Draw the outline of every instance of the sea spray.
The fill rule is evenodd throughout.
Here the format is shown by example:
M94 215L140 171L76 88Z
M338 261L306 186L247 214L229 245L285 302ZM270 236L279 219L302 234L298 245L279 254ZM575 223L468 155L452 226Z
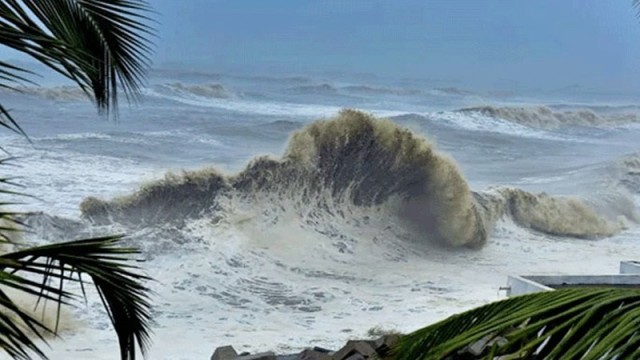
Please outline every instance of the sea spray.
M560 196L552 196L543 193L535 194L519 189L506 187L492 189L488 191L475 193L475 197L484 209L484 213L490 222L495 222L498 218L509 217L520 226L551 235L590 239L611 236L623 230L630 221L637 221L637 216L634 211L625 206L627 217L623 215L610 219L596 209L596 207L581 199L572 197ZM621 200L613 204L627 203Z
M165 84L162 87L179 93L206 98L227 99L231 99L235 95L222 85L217 83L203 84L185 84L177 82Z
M108 202L103 201L93 197L86 198L81 204L81 211L84 217L99 225L103 225L113 222L129 225L136 225L141 226L159 224L172 221L182 221L187 218L202 216L214 206L217 195L230 188L224 177L212 169L204 169L199 171L184 172L180 175L168 173L164 179L146 184L132 195L120 197Z
M607 171L613 178L613 180L619 182L617 183L633 193L640 193L640 154L633 154L624 157L624 158L616 162L612 168L607 169Z
M624 221L602 215L598 208L581 199L529 193L515 188L498 188L483 192L472 192L453 159L437 151L433 143L392 122L353 110L343 110L335 118L313 122L292 135L282 158L258 157L249 163L245 169L236 175L225 176L212 169L185 172L181 175L167 175L164 179L144 185L134 194L107 201L88 197L81 205L83 216L97 224L117 223L139 227L167 223L179 224L190 218L222 218L233 212L227 204L237 201L252 204L256 209L281 208L299 214L302 223L303 214L323 213L336 219L345 219L348 208L358 207L360 213L379 211L392 222L403 226L424 242L456 246L480 247L486 242L496 221L505 216L510 217L520 226L553 235L592 238L614 235L624 228Z
M244 171L234 176L224 177L212 171L186 172L181 176L171 175L161 181L144 186L134 194L107 202L92 198L86 199L81 206L83 215L94 222L153 223L214 214L217 197L224 193L248 197L260 192L295 193L305 196L306 206L322 206L323 195L327 190L333 198L363 207L381 205L393 207L390 211L406 220L408 224L423 234L424 239L455 246L480 246L487 240L487 229L476 207L467 183L452 160L436 151L434 146L423 138L386 120L377 119L370 115L352 110L344 110L334 119L316 122L293 134L284 156L280 159L258 158L251 162Z
M618 126L640 122L638 115L633 113L599 114L589 110L555 111L545 106L528 106L524 107L508 106L480 106L460 109L457 112L468 114L476 114L493 118L501 119L529 127L543 129L555 129L568 126Z
M399 127L390 121L376 119L359 111L345 110L334 120L314 122L292 137L285 158L294 163L301 164L310 172L311 178L321 180L320 186L330 188L335 196L346 194L352 203L361 207L381 204L395 197L401 199L396 204L398 214L431 240L454 246L480 246L487 240L487 228L478 213L466 181L452 160L436 151L435 146L422 137L417 136L407 129Z
M81 328L83 324L78 320L74 318L68 304L62 304L58 312L58 303L54 301L48 300L8 286L0 286L0 291L23 313L29 316L44 325L48 331L39 328L39 333L46 338L53 338L58 335ZM3 229L3 235L7 237L0 242L0 253L6 253L20 250L25 247L21 229L14 222L2 217L0 220L0 225ZM3 304L0 308L0 316L5 317L22 331L29 335L36 336L30 326L24 322L20 315ZM30 230L31 220L39 217L36 214L15 219L19 223L25 223ZM0 341L8 341L2 334L0 334ZM58 286L55 284L48 284L52 286ZM18 274L23 276L26 274Z
M48 331L38 328L40 334L46 339L62 336L66 333L76 331L82 329L84 324L74 316L68 304L63 304L58 312L58 305L55 301L38 299L38 297L27 293L3 286L0 289L13 303L22 312L44 325ZM36 335L30 327L24 322L20 316L3 305L0 309L0 315L6 317L22 331L31 336L36 337ZM7 339L0 333L0 341L7 341Z
M1 92L12 92L24 94L32 96L36 96L41 98L63 102L72 101L87 101L91 98L82 89L72 86L37 87L21 86L17 86L10 89L2 89Z

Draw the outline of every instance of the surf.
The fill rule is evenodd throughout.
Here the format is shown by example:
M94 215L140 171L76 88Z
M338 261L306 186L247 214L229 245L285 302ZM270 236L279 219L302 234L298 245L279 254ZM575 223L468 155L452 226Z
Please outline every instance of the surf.
M108 200L88 197L81 204L82 217L95 224L119 223L131 227L141 227L169 223L183 223L189 219L213 219L230 215L229 204L242 202L258 208L279 208L307 219L311 214L326 221L342 220L356 208L359 214L375 213L411 233L422 242L453 247L480 248L486 243L496 222L505 217L513 219L519 226L552 235L582 238L597 238L611 236L623 230L627 222L637 220L632 206L624 221L614 217L606 217L597 207L582 199L529 193L521 189L505 187L473 192L454 159L438 150L433 142L388 120L355 110L343 110L334 118L316 121L293 133L284 154L278 158L264 156L255 158L240 173L228 175L211 168L166 175L163 179L146 184L132 194Z

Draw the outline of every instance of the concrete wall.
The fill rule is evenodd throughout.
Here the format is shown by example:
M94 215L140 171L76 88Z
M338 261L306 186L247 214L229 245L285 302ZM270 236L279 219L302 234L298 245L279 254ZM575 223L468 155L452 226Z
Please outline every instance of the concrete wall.
M640 274L640 262L634 261L622 261L620 264L620 274Z
M507 296L513 296L535 292L555 290L554 288L566 286L586 287L591 286L621 286L625 287L632 286L636 286L640 287L640 273L636 274L606 275L570 275L548 276L509 276L508 281L508 287Z
M515 296L530 293L554 290L536 281L524 276L509 276L507 283L507 296Z

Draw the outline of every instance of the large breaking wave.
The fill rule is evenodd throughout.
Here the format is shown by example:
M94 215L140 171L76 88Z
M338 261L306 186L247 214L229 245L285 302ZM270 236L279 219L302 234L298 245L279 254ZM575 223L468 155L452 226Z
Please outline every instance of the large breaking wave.
M626 222L636 220L634 206L626 207L627 212L609 216L596 206L580 199L529 193L519 189L497 188L482 192L473 192L453 160L438 151L431 142L391 122L354 110L343 110L336 118L314 122L293 134L284 155L279 159L257 157L240 173L230 176L208 169L167 176L161 180L147 184L133 194L107 201L87 197L81 206L83 216L97 224L118 223L133 226L182 222L191 218L216 219L228 213L226 207L230 199L241 199L261 208L267 204L273 208L282 208L300 215L300 219L318 218L342 220L349 216L348 208L357 208L361 212L382 214L389 224L398 224L421 240L451 246L480 247L486 242L496 221L507 216L520 226L552 235L592 238L612 235L624 229Z

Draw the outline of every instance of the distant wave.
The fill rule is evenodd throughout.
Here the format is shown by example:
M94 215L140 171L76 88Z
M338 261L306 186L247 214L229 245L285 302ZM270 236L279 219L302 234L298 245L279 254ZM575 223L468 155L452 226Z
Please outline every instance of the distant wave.
M544 106L514 107L480 106L482 107L474 107L457 110L458 113L475 114L505 120L529 127L543 129L555 129L567 126L617 126L630 124L640 122L640 119L637 114L614 114L600 115L590 110L556 111Z
M382 87L367 85L351 85L338 87L325 83L317 85L308 85L298 86L287 89L287 91L291 93L325 95L332 95L340 92L344 92L361 95L391 95L402 96L415 95L420 93L420 90L397 88Z
M86 93L85 93L79 88L75 86L38 87L18 86L16 87L17 92L56 101L77 101L90 99Z
M194 95L200 97L207 98L228 99L233 98L234 94L227 90L223 85L215 83L209 84L185 84L177 82L175 83L171 83L165 84L162 86L168 89L179 93L184 94Z
M622 113L624 112L629 113L636 112L640 112L640 106L632 104L603 104L581 103L553 103L548 105L548 107L554 110L558 110L569 111L586 109L591 110L597 113L602 113L606 114L611 113Z
M177 175L167 175L165 179L147 184L133 194L107 201L91 198L85 199L81 206L83 216L97 224L117 223L140 226L183 221L188 218L205 218L218 219L228 213L227 204L230 199L239 198L274 210L288 208L307 218L307 222L318 225L327 216L335 218L326 220L331 223L348 216L349 208L357 208L362 213L381 211L387 225L399 224L423 241L456 246L480 247L486 242L496 221L507 216L520 226L553 235L592 238L612 235L624 228L624 222L610 219L599 212L598 208L581 199L535 194L512 188L500 188L474 193L452 159L436 150L433 144L388 120L381 120L356 110L343 110L336 118L315 122L294 133L282 158L257 157L242 172L228 177L210 168ZM276 216L271 220L277 222L280 217Z
M564 134L554 133L545 129L540 129L525 125L519 123L481 114L475 112L459 111L439 111L425 114L424 119L428 121L433 121L440 124L447 124L454 127L472 131L478 131L507 134L519 137L535 138L559 141L575 141L576 139Z
M204 71L190 70L185 70L165 68L157 68L150 71L151 75L163 77L176 78L186 78L201 79L199 80L205 79L214 81L220 79L221 75L218 73L213 73Z
M277 120L269 123L257 125L258 128L278 131L285 132L290 132L301 127L302 123L288 120Z
M614 186L620 185L633 193L640 194L640 154L631 154L620 159L609 166L601 170L610 176Z
M281 77L273 76L233 76L237 78L254 81L261 82L269 83L284 84L284 85L289 84L289 85L294 84L307 84L313 82L310 78L302 76L285 76Z
M307 94L326 95L330 95L335 94L339 91L331 85L324 83L326 84L314 85L309 85L293 87L286 90L290 93L301 94Z
M415 89L393 88L383 87L379 87L367 85L353 85L341 87L341 89L350 92L371 95L415 95L420 93L420 91Z
M433 89L434 94L439 95L446 95L465 96L474 95L474 93L470 91L454 87L444 87L442 88L437 88Z
M259 114L271 116L295 116L306 117L331 116L341 109L339 106L316 104L308 104L290 103L278 101L261 101L244 97L234 97L230 99L196 96L185 91L173 91L166 86L161 88L157 87L143 90L146 96L173 101L194 106L215 108L242 113ZM405 113L404 111L385 110L375 109L367 109L380 116L396 116Z

